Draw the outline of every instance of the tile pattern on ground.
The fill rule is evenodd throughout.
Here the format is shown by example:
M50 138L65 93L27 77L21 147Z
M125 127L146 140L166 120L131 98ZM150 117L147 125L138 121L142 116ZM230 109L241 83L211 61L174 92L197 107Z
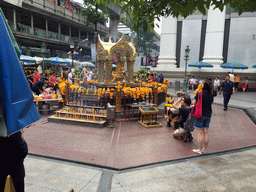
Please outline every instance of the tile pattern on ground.
M71 163L67 163L60 161L49 160L35 157L28 156L24 162L26 170L26 174L25 181L26 191L36 192L39 191L61 191L59 192L66 191L70 191L70 189L74 189L74 191L97 191L98 185L99 184L101 171L99 170L91 169L82 165L79 165Z
M135 121L129 121L117 122L117 128L113 129L107 128L95 128L79 126L75 126L53 123L45 123L45 118L33 124L25 133L25 137L28 143L30 153L36 153L94 164L118 168L123 168L177 159L194 156L192 149L197 148L197 136L196 129L192 134L194 138L193 142L185 143L178 139L174 139L172 135L174 131L173 128L166 127L166 123L164 119L160 117L159 121L163 123L163 127L146 129ZM256 129L253 123L242 110L230 107L228 111L223 111L222 106L218 105L213 105L213 113L209 130L210 140L208 151L209 153L249 146L256 145Z
M139 170L131 172L127 172L114 175L112 182L112 192L121 191L129 192L132 191L139 191L137 192L145 191L149 192L162 191L205 192L221 192L231 192L245 191L252 192L256 191L256 185L255 181L256 177L256 149L252 149L242 152L237 152L229 154L216 156L210 156L192 160L188 160L185 162L155 167L143 170Z

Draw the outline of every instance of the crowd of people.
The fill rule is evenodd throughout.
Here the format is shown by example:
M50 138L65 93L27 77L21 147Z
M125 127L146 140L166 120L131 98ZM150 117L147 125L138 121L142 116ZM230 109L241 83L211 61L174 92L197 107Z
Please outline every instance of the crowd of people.
M59 90L59 81L58 81L60 76L53 72L49 75L45 75L43 78L43 75L38 73L38 70L35 69L33 75L27 77L28 82L31 89L34 94L39 95L45 91L49 92L50 91L54 91L57 93ZM94 74L92 70L84 68L83 68L80 74L80 80L86 79L87 81L92 80ZM70 69L72 70L68 71L68 75L67 80L71 82L70 83L74 84L75 76L74 71L76 70L74 69Z
M186 121L188 121L189 114L191 114L192 108L196 105L199 100L199 93L201 94L202 110L202 117L194 119L193 126L197 131L198 144L198 148L192 151L198 154L203 154L207 153L207 149L209 142L209 129L211 120L212 112L212 106L214 99L214 97L218 95L213 93L216 91L219 92L219 95L223 94L223 110L226 111L228 110L228 104L232 94L236 92L240 82L242 88L244 92L248 85L248 79L246 76L241 83L238 75L229 73L225 77L222 83L217 76L213 82L212 79L205 79L201 78L199 82L194 76L190 79L188 81L190 89L194 89L201 85L203 91L198 91L195 97L191 100L190 96L186 94L179 98L172 104L172 108L168 110L168 115L167 126L171 126L170 120L174 128L173 137L178 138L182 138L186 143L186 134L190 137L189 141L192 141L193 138L189 131L184 127Z
M239 84L241 84L241 88L244 93L247 90L248 86L248 77L246 77L241 81L239 76L237 74L233 74L229 72L228 71L229 78L230 76L230 82L231 80L234 84L235 86L235 90L237 93ZM205 79L201 77L199 81L197 80L195 76L192 76L192 78L187 78L187 87L192 90L193 90L197 89L198 85L202 85L204 80ZM218 91L220 90L221 86L221 82L219 78L217 76L213 81L213 88ZM225 81L225 78L222 80ZM212 79L209 80L212 81Z

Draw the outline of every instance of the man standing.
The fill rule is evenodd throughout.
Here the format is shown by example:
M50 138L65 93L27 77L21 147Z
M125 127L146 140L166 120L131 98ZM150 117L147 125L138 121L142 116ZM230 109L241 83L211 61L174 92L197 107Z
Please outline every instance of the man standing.
M72 83L74 82L73 73L73 72L72 69L68 75L68 80L71 84Z
M225 76L225 80L221 85L221 89L220 89L219 93L221 96L221 92L223 89L224 105L224 109L222 110L227 111L229 101L231 97L232 93L232 90L234 94L235 92L235 86L233 82L233 81L230 80L230 76L228 75Z
M55 72L53 72L49 78L49 86L50 86L54 87L54 91L57 91L57 86L58 88L57 84Z
M197 84L197 78L196 80L195 76L193 76L192 79L189 80L190 85L193 91L195 87L196 90L197 86L196 88Z
M240 77L239 76L235 74L234 76L236 77L234 78L236 93L237 91L240 80Z
M159 79L159 83L163 83L164 79L164 78L163 74L160 74Z
M37 70L34 70L33 83L34 84L38 82L41 78L41 76L39 75Z

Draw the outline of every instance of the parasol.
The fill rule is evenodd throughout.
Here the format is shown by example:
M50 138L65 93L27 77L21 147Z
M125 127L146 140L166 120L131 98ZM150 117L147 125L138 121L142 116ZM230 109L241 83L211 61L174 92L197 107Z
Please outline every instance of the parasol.
M49 58L48 58L44 60L46 64L47 63L55 64L62 65L66 65L71 63L65 59L58 57L51 57Z

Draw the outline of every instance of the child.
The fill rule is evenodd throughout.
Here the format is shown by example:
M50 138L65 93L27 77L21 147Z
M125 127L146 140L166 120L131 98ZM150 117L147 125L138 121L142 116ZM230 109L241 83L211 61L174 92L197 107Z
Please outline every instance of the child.
M184 96L184 98L179 98L178 101L180 101L182 100L183 102L181 107L179 107L179 102L178 102L173 105L173 108L177 109L178 110L179 110L180 115L181 115L178 121L179 128L178 129L174 131L173 136L173 137L177 138L175 137L180 137L185 135L186 131L184 129L184 123L185 123L187 119L189 114L191 111L190 104L191 106L191 100L189 96Z

